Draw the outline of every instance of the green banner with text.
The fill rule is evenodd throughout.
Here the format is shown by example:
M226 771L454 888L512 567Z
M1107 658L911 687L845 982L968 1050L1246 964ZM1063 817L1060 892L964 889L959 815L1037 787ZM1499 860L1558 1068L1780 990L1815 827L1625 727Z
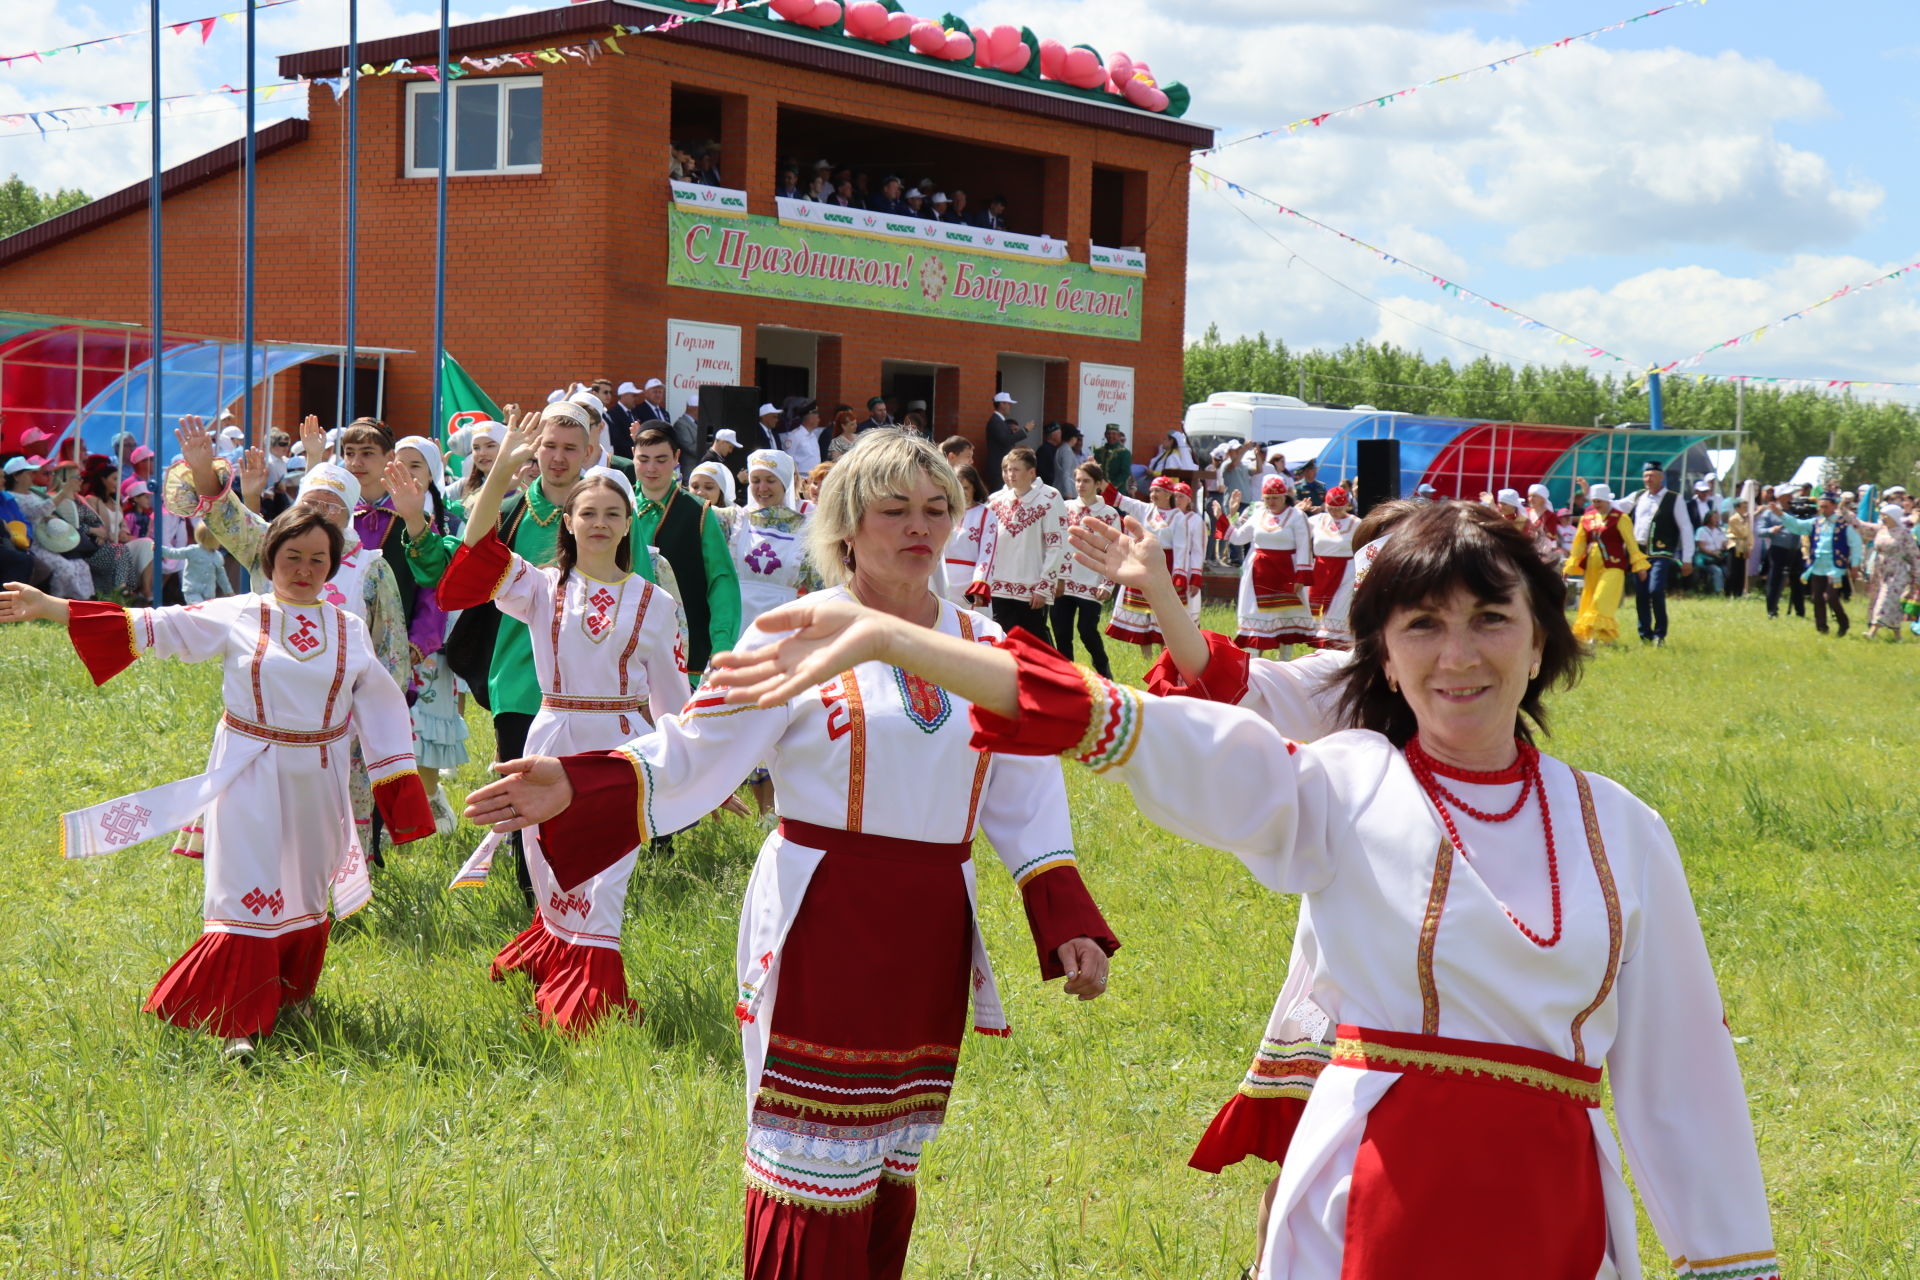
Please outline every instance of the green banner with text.
M669 210L669 284L684 287L1116 339L1139 340L1144 281L1098 272L1081 263L1031 261L950 247L796 228L759 216L714 216L677 209Z

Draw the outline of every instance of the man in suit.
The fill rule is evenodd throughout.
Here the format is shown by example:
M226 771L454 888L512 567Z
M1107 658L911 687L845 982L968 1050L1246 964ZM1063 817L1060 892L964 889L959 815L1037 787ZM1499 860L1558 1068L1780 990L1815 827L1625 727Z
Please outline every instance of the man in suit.
M956 188L949 205L942 217L943 221L958 225L973 225L973 213L968 204L969 197L965 190Z
M1693 527L1697 530L1706 526L1708 516L1718 512L1718 504L1714 492L1715 485L1711 479L1703 479L1695 483L1693 496L1688 500L1688 514Z
M869 202L868 207L871 211L893 216L907 216L911 212L902 197L902 180L897 176L891 175L885 180L880 194Z
M630 381L623 381L619 386L612 404L606 412L610 447L616 456L631 458L634 414L642 399L641 388Z
M855 434L870 430L894 426L884 397L876 395L867 401L868 417L857 425Z
M993 397L993 413L984 427L985 449L983 477L996 477L1000 475L1003 461L1011 450L1024 444L1028 433L1007 413L1018 404L1008 392L998 390Z
M665 407L666 391L664 383L659 378L649 378L642 388L640 401L631 412L631 423L632 435L636 437L645 429L656 426L664 430L671 430L672 416Z
M698 422L699 393L697 388L688 394L685 410L672 423L671 430L678 452L682 483L688 479L699 457L698 444L700 437L700 428Z
M978 216L974 225L982 229L995 230L1004 230L1006 226L1005 216L1007 204L1005 196L996 194L989 199L986 210Z

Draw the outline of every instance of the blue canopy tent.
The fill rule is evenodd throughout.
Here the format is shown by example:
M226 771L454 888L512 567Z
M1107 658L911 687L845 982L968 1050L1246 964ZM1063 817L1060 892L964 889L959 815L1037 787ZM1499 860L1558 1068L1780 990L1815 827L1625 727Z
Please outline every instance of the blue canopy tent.
M1394 438L1400 442L1400 493L1412 497L1436 458L1463 433L1483 424L1476 420L1416 416L1401 414L1375 414L1354 420L1332 438L1319 454L1320 473L1329 483L1358 474L1356 441Z

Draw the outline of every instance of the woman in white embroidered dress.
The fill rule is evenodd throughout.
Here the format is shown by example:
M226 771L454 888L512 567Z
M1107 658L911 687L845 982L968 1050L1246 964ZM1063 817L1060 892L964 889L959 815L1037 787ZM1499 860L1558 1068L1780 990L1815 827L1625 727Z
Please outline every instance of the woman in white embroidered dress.
M1094 669L1104 676L1112 675L1100 629L1101 606L1112 593L1113 583L1069 555L1064 558L1058 578L1051 617L1055 646L1071 661L1075 629L1088 652ZM1116 528L1121 516L1100 497L1108 482L1099 463L1085 462L1075 467L1076 496L1066 503L1068 534L1080 524L1092 522Z
M270 525L261 552L272 593L228 596L200 605L130 610L102 602L64 602L15 582L0 591L0 621L47 620L63 624L97 685L146 655L223 663L223 712L205 773L62 815L62 848L68 858L107 854L174 829L205 812L203 934L160 980L143 1007L168 1021L221 1036L230 1057L251 1054L253 1040L270 1032L282 1007L307 1002L320 976L331 921L362 908L372 895L348 793L348 735L361 742L379 810L397 844L433 834L434 823L415 768L405 697L373 653L362 620L320 596L340 561L342 534L322 513L296 505Z
M507 778L474 794L468 811L473 820L517 829L539 821L563 885L591 871L620 846L707 814L753 764L768 761L776 786L780 826L765 842L748 888L737 951L747 1096L745 1273L749 1280L895 1280L905 1264L921 1150L940 1128L968 1020L980 1033L1009 1033L976 918L971 839L983 830L1020 888L1044 978L1067 977L1067 992L1088 1000L1103 991L1112 937L1076 871L1062 775L1056 761L976 753L971 747L966 704L880 661L854 664L775 707L734 707L708 692L617 753L506 762ZM933 446L897 430L870 430L827 478L811 528L814 564L834 585L805 599L863 600L912 628L984 645L1001 634L989 619L939 598L931 586L961 500L953 472ZM772 641L758 626L747 629L747 645Z
M966 599L978 565L992 550L998 525L987 505L991 494L976 468L968 463L954 469L963 493L964 510L957 514L944 558L944 578L947 598L958 602Z
M1191 620L1197 623L1200 616L1203 594L1208 526L1206 520L1197 507L1193 485L1181 481L1174 488L1174 505L1176 516L1171 534L1181 541L1183 554L1175 557L1187 565L1182 592L1184 604Z
M1251 545L1239 586L1237 645L1251 652L1281 650L1313 639L1314 625L1305 597L1313 566L1312 534L1306 517L1292 502L1290 485L1284 476L1274 475L1261 479L1262 502L1238 517L1227 539L1234 545ZM1236 510L1230 506L1228 518L1235 518Z
M1106 498L1125 516L1137 521L1160 544L1176 592L1185 603L1188 578L1196 572L1186 540L1169 530L1186 528L1173 502L1179 482L1163 475L1151 481L1147 503L1125 495L1109 486ZM1140 593L1123 588L1106 628L1107 636L1140 646L1143 658L1151 659L1154 647L1163 642L1154 611Z
M994 621L1003 629L1024 628L1044 642L1052 643L1048 614L1067 553L1067 514L1061 495L1038 477L1035 451L1023 446L1010 450L1001 464L1005 485L988 502L989 519L996 525L991 548L984 549L967 596L978 604L990 604Z
M1313 564L1309 601L1313 617L1318 621L1324 618L1346 574L1356 548L1355 535L1359 520L1351 511L1351 495L1344 485L1336 485L1325 494L1325 509L1308 518L1308 523ZM1319 643L1316 636L1310 642Z
M539 568L509 550L495 532L499 511L514 472L536 453L537 429L509 429L490 477L475 499L462 544L437 587L447 608L471 608L487 601L528 626L542 703L527 734L529 751L561 753L609 749L646 731L658 715L684 706L691 693L681 656L675 602L665 590L632 571L633 491L622 473L598 466L585 472L563 506L554 565ZM637 863L640 841L585 885L560 886L538 832L528 832L523 847L534 892L535 918L492 961L492 978L524 971L535 985L534 1002L542 1021L570 1034L583 1031L608 1013L634 1014L619 947L629 882ZM491 833L453 881L455 889L484 884L501 837ZM403 514L423 497L411 477L392 467L387 476Z
M881 657L969 698L983 750L1061 752L1126 781L1145 814L1170 832L1235 853L1267 888L1308 896L1317 951L1309 988L1337 1034L1286 1156L1260 1275L1265 1280L1393 1280L1432 1272L1507 1280L1638 1277L1635 1209L1602 1104L1602 1063L1611 1073L1615 1116L1648 1217L1683 1277L1778 1278L1764 1185L1733 1043L1676 847L1660 816L1618 785L1539 754L1520 716L1543 722L1542 694L1576 675L1580 654L1565 615L1565 585L1513 525L1481 507L1437 504L1403 522L1354 593L1354 657L1338 678L1345 731L1302 747L1247 710L1140 694L1082 671L1015 634L1002 650L954 644L842 601L801 601L763 623L799 629L763 654L730 654L715 682L745 700L777 700L823 671ZM1193 772L1251 768L1263 776L1263 805L1193 806Z

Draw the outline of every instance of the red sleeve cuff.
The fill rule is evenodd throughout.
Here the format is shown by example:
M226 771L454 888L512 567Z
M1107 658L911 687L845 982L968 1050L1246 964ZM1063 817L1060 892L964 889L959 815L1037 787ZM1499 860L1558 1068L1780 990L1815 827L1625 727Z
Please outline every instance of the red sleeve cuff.
M1225 539L1230 535L1232 528L1231 524L1226 516L1223 514L1216 517L1213 524L1214 536L1218 539Z
M1120 946L1086 888L1076 866L1069 864L1047 870L1027 881L1021 892L1029 926L1035 942L1043 981L1066 976L1057 953L1059 947L1077 937L1088 937L1111 956Z
M641 828L639 814L640 793L638 776L632 759L617 750L560 757L575 796L567 810L540 825L543 854L564 892L569 892L611 866L649 837Z
M1198 680L1186 683L1169 653L1163 653L1147 673L1146 689L1157 697L1184 696L1237 706L1246 696L1249 683L1250 658L1226 637L1209 631L1203 631L1209 650L1208 665Z
M69 601L69 635L76 652L83 662L96 686L102 685L132 664L139 656L133 642L133 620L129 611L118 605L99 601Z
M1043 756L1065 754L1083 742L1095 710L1088 673L1018 627L995 645L1011 653L1018 666L1018 713L1012 718L1002 717L975 705L972 710L973 749L1011 755Z
M1117 500L1121 493L1111 478L1103 491L1102 498L1107 505L1117 507Z
M512 552L498 537L496 531L489 529L478 544L468 546L463 544L456 552L437 586L437 600L444 610L471 608L495 599L512 567Z
M373 784L374 800L387 832L395 844L404 844L435 834L435 822L424 787L416 771L408 770Z

